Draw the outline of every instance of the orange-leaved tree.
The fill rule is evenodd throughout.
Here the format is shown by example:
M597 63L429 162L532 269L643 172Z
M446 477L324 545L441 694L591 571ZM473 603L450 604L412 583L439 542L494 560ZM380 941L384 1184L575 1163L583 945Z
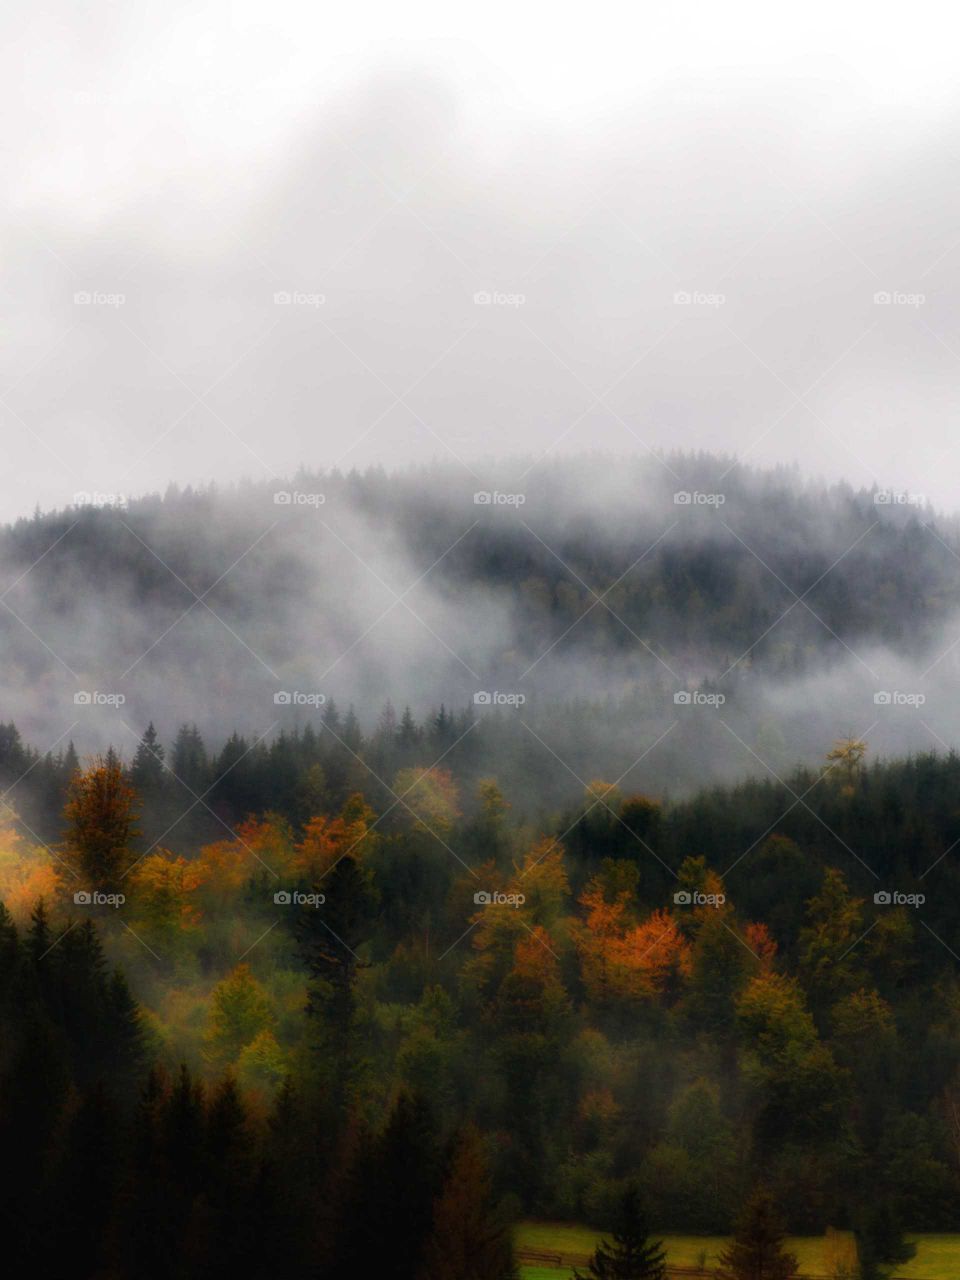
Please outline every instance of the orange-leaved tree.
M125 874L137 860L132 846L139 833L136 827L137 805L136 792L126 779L119 761L112 755L96 758L89 767L77 771L70 782L64 813L66 828L63 846L66 860L79 876L83 888L105 892L117 891Z

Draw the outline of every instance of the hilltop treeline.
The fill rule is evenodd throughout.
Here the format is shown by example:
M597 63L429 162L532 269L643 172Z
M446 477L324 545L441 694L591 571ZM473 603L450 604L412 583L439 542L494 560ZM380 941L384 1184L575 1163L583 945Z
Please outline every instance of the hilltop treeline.
M237 724L267 728L278 689L316 691L347 706L352 700L369 730L388 695L410 703L419 718L441 702L460 707L479 689L520 692L542 707L575 700L645 695L658 681L673 690L712 679L732 686L738 673L785 683L880 647L904 660L931 651L960 604L960 545L956 523L914 503L877 502L877 491L804 484L793 471L754 472L720 456L674 455L641 461L592 458L484 469L475 475L453 465L399 473L301 474L286 482L168 492L115 505L78 505L0 529L0 563L8 589L0 616L6 714L29 725L31 734L54 742L73 719L76 690L124 696L127 719L139 725L162 714L164 733L191 717L222 738ZM116 737L115 715L92 706L79 715L87 741ZM475 504L477 491L524 502Z

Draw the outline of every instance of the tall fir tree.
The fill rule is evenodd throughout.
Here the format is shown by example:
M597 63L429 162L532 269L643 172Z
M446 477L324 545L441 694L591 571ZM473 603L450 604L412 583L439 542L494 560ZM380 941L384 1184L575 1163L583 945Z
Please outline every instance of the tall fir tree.
M517 1273L510 1228L493 1196L491 1181L480 1135L473 1126L468 1126L458 1139L442 1190L434 1204L432 1228L424 1250L424 1260L417 1280L516 1280Z
M758 1187L749 1198L737 1223L733 1241L720 1255L720 1265L716 1273L716 1280L790 1280L797 1275L798 1265L796 1257L784 1250L785 1229L781 1213L769 1191L763 1187Z
M610 1241L603 1239L596 1248L585 1275L575 1270L575 1280L663 1280L666 1276L666 1255L661 1242L650 1240L638 1187L632 1181L624 1189L618 1201Z

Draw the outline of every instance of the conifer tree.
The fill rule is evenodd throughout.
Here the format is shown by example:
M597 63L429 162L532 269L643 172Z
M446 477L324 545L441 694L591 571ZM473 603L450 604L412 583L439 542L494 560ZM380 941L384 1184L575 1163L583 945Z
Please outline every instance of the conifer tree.
M637 1185L629 1182L619 1199L610 1241L603 1239L596 1248L585 1276L575 1271L576 1280L662 1280L666 1277L665 1256L661 1241L650 1241Z
M898 1266L911 1260L916 1252L916 1246L905 1242L899 1225L888 1202L880 1201L862 1214L855 1225L854 1232L856 1242L860 1280L886 1280Z
M417 1280L513 1280L517 1275L509 1226L503 1219L493 1197L490 1177L479 1133L470 1125L463 1132L457 1145L441 1192L434 1204L432 1229L425 1248L424 1262Z
M784 1250L785 1230L780 1212L771 1195L765 1188L759 1187L751 1195L737 1223L733 1241L720 1255L720 1266L716 1273L717 1280L791 1280L797 1273L798 1265L796 1257Z

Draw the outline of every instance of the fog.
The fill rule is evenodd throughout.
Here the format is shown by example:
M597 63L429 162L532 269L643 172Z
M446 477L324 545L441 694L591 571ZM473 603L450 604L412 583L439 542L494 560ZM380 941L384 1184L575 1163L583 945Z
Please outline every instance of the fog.
M751 463L799 462L806 474L907 490L953 508L957 455L951 415L960 341L956 311L958 115L947 33L919 20L906 32L895 10L816 7L794 16L789 38L760 6L689 6L665 16L601 7L590 30L564 15L494 6L479 24L438 6L360 6L344 15L293 3L272 7L203 5L12 8L5 58L3 431L2 516L65 506L78 491L134 495L177 483L283 478L296 470L445 460L470 477L480 458L522 452L535 460L597 448L632 456L675 447L721 451Z
M582 735L548 739L616 771L657 741L642 781L661 789L818 758L841 733L868 733L872 749L890 753L956 742L957 556L953 396L959 351L956 161L960 124L948 30L877 7L810 6L784 27L760 5L690 5L657 15L600 5L589 24L547 9L487 6L481 23L441 5L360 5L340 14L287 2L265 14L252 4L12 7L4 50L2 445L0 520L53 513L3 535L0 629L6 646L0 709L37 747L131 745L149 718L169 737L183 720L255 738L320 716L319 697L353 704L369 726L387 698L422 715L496 692L528 699L477 714L545 724L558 707L591 704ZM675 694L705 686L729 698L721 705L676 704ZM724 505L677 506L682 490L724 495ZM478 507L477 491L508 496Z
M445 707L478 718L487 766L513 790L560 798L580 792L591 777L620 778L631 788L677 796L709 781L761 774L783 776L798 764L821 761L837 737L864 736L874 757L955 746L958 706L960 547L956 521L874 490L821 486L796 470L750 471L723 455L674 454L630 461L592 452L531 467L531 457L478 465L478 482L451 463L388 473L299 473L288 480L150 495L119 505L82 504L9 527L0 538L4 579L0 631L5 654L0 719L15 722L31 746L55 752L73 740L84 753L114 745L127 759L151 719L168 745L183 722L196 722L212 748L238 730L249 744L321 721L330 705L352 706L369 734L387 701L423 720Z

